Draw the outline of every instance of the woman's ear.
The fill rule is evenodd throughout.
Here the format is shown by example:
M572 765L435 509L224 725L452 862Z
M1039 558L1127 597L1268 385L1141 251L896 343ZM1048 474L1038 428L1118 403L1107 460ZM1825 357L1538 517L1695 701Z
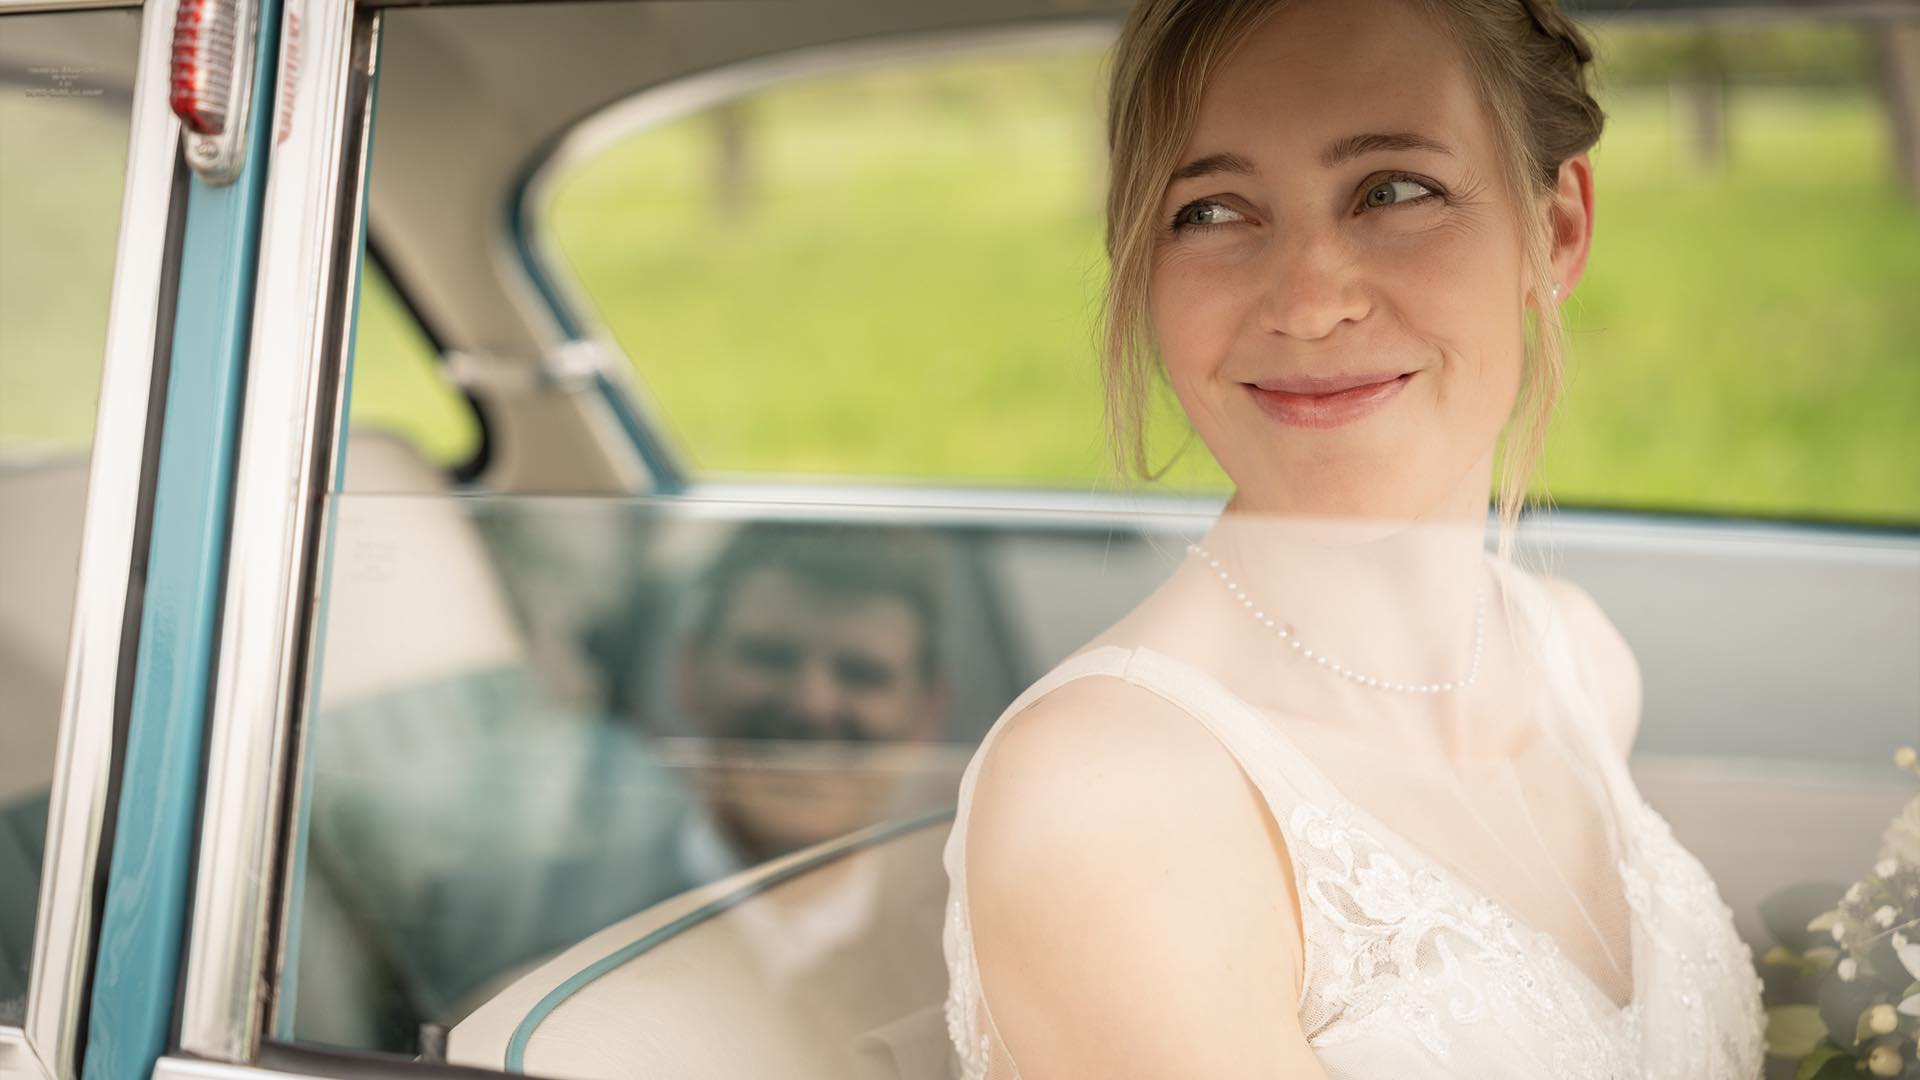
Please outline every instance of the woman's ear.
M1592 163L1585 152L1561 163L1558 174L1558 183L1548 207L1551 236L1550 259L1554 280L1559 286L1558 300L1565 300L1571 293L1584 271L1590 247L1594 206Z

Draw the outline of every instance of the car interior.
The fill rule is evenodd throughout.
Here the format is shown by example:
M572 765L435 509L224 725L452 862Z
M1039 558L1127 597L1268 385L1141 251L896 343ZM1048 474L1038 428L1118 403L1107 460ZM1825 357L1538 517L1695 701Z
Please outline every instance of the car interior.
M294 1042L558 1077L944 1076L942 809L977 739L1019 689L1127 610L1169 572L1219 499L709 481L678 457L633 370L545 246L541 201L556 174L620 136L803 73L964 49L1039 49L1110 36L1127 5L1110 0L988 0L966 4L659 2L437 4L386 11L368 195L368 248L439 357L437 372L477 410L488 450L472 475L431 462L404 434L354 425L327 512L328 564L309 666L299 841L291 864L275 1036ZM1566 509L1523 523L1520 559L1585 586L1636 648L1647 704L1631 767L1644 795L1708 868L1757 951L1770 940L1758 905L1788 865L1805 878L1847 880L1867 853L1834 848L1833 834L1869 836L1909 793L1880 759L1920 717L1920 547L1909 530ZM674 742L647 718L673 714L675 646L702 563L731 527L764 517L928 525L940 536L953 606L941 616L955 696L947 745L921 765L925 796L890 819L700 884L640 910L621 909L618 872L661 839L645 819L678 808L685 770L651 755ZM84 458L0 464L0 778L0 963L31 948L34 891L62 684L86 475ZM848 873L885 881L883 906L833 959L798 984L763 977L780 949L755 932L757 913ZM437 911L473 921L471 969L440 980L463 991L444 1000L408 999L409 963L392 945ZM567 863L550 830L578 827L589 801L599 855ZM545 927L512 947L490 940L489 922Z

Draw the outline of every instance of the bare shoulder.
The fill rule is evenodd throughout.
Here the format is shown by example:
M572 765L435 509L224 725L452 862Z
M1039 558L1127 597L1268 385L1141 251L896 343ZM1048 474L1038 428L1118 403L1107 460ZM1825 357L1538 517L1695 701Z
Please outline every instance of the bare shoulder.
M1193 716L1144 688L1104 675L1069 682L1005 722L976 775L966 843L968 903L983 989L1001 1034L1027 1076L1322 1076L1296 1022L1302 965L1298 904L1283 840L1259 793L1232 757Z
M1642 708L1642 679L1638 662L1626 640L1586 589L1567 579L1545 575L1537 575L1554 599L1555 610L1565 619L1582 655L1589 659L1607 712L1614 744L1623 759L1629 754L1636 735Z

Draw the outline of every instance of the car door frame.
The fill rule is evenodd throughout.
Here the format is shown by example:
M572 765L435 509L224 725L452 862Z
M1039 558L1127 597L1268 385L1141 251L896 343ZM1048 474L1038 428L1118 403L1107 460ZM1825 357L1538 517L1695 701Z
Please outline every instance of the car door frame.
M173 260L180 222L179 125L168 108L166 78L172 29L149 7L143 9L93 443L88 466L83 528L62 695L24 1024L0 1029L0 1076L73 1080L79 1073L104 873L113 840L109 826L117 800L115 764L124 739L130 704L133 638L140 624L158 437L157 410L163 394L176 274ZM119 8L141 10L139 0L0 0L0 17Z

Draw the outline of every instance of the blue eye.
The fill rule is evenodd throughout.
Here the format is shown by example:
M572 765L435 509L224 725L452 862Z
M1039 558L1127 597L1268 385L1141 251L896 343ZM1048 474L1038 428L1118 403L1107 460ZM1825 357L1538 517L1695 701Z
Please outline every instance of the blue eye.
M1368 190L1363 201L1365 206L1374 208L1409 204L1438 194L1433 187L1424 182L1407 177L1394 177L1380 182Z

